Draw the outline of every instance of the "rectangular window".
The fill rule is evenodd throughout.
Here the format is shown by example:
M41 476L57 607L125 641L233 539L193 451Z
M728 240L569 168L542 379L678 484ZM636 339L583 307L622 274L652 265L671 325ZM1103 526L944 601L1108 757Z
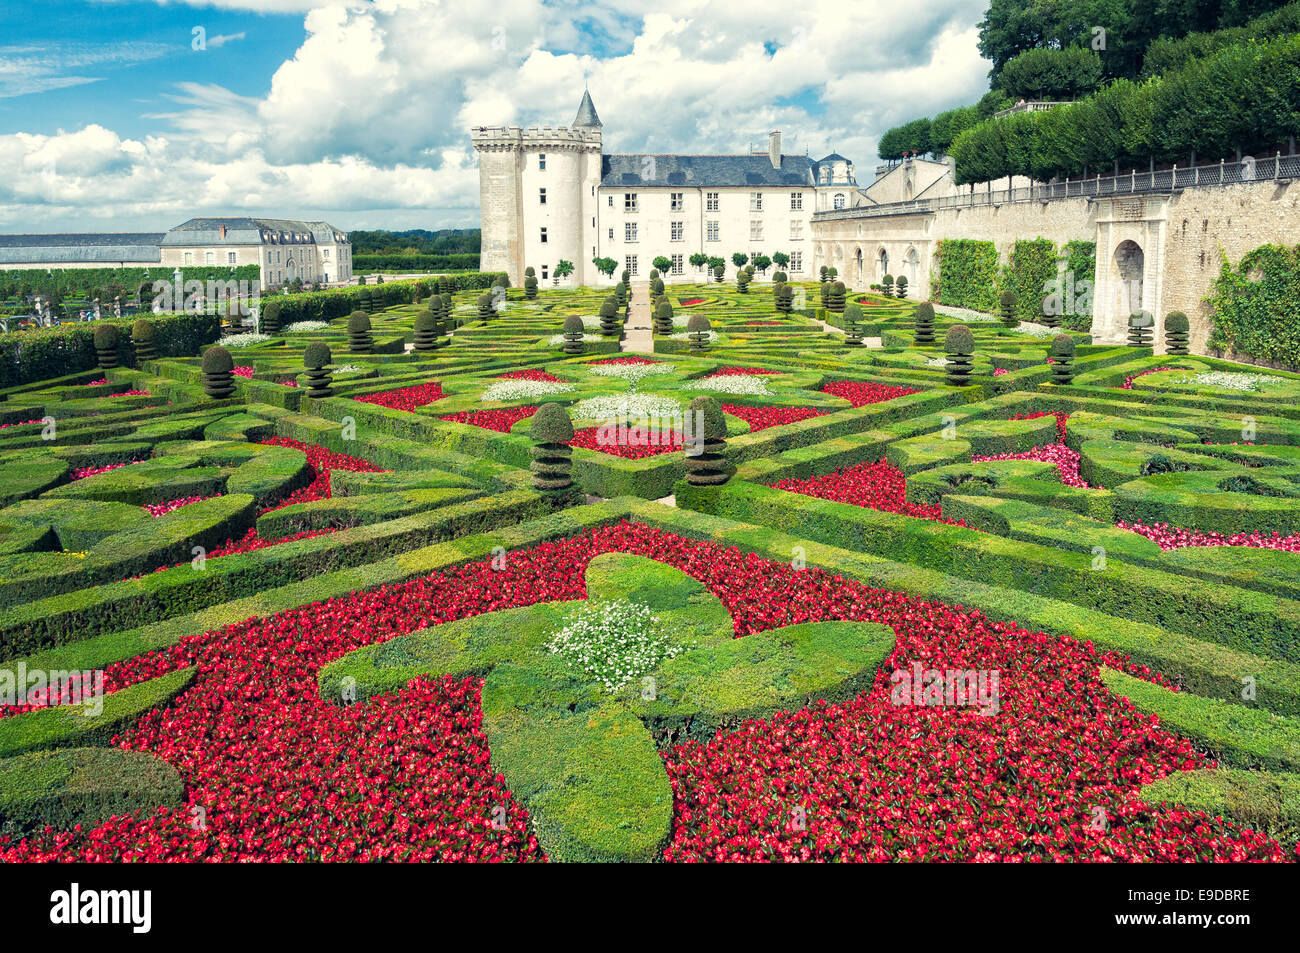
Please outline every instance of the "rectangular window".
M608 198L608 206L612 208L614 205L614 198L613 194L609 194L607 198Z
M751 211L762 211L762 192L754 192L750 194L750 207Z
M625 267L630 276L636 276L638 273L638 259L636 255L625 256Z
M539 204L546 204L547 201L546 190L545 188L539 188Z
M790 225L790 240L803 240L803 220L791 220Z
M183 265L193 265L193 253L188 251L183 253Z
M637 193L624 193L624 206L625 212L634 212L638 210Z
M762 220L756 219L752 219L750 223L750 240L763 240L763 225Z
M802 251L794 251L790 253L790 270L794 273L799 273L803 272Z
M706 195L706 211L719 211L719 192L708 192Z
M803 192L790 192L790 210L802 210Z
M671 256L672 263L671 274L676 275L680 275L683 273L684 265L684 256L681 254L675 254Z
M544 280L548 278L548 265L541 265L541 278Z
M706 224L706 240L710 242L716 242L720 240L719 233L719 225L718 221L708 221Z
M637 222L625 222L625 242L635 242L638 240L637 235Z
M330 258L330 249L322 249L322 256L325 260Z
M612 226L608 230L608 239L612 241L614 238L614 230Z
M227 256L229 265L236 265L237 254L234 252L228 252Z
M684 240L684 221L672 221L670 224L671 231L670 236L672 241L680 241Z
M684 193L678 192L670 193L670 207L671 211L682 211L684 208Z
M538 168L540 172L546 170L546 155L543 153L539 153L538 158Z
M548 243L548 236L546 227L540 227L540 239L541 243Z
M215 253L211 251L207 251L205 254L205 264L211 265L215 263Z

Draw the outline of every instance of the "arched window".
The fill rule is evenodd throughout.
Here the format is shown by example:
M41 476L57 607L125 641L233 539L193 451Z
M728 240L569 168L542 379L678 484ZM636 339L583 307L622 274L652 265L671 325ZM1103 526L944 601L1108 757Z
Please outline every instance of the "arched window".
M846 197L844 193L835 193L833 201L833 209L842 209L846 207Z

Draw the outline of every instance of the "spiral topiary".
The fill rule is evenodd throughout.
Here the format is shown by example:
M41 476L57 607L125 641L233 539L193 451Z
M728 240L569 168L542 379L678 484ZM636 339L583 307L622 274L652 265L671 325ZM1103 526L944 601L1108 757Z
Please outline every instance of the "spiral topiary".
M1069 334L1059 334L1053 338L1050 348L1050 353L1053 361L1052 368L1053 383L1060 384L1069 384L1073 376L1073 364L1076 344L1074 340Z
M832 284L826 279L819 286L820 305L823 309L827 308L831 293Z
M673 310L670 302L663 300L656 307L654 313L654 333L665 335L673 334Z
M1131 314L1128 320L1128 345L1132 347L1151 347L1153 334L1152 326L1154 322L1149 312L1145 311Z
M665 287L664 283L661 279L655 278L650 285L650 291L651 295L663 295L665 292Z
M845 307L843 314L843 324L846 338L845 342L848 347L858 347L862 345L862 339L860 327L863 317L860 306L855 302L848 302Z
M542 493L556 494L569 490L572 486L572 451L569 445L574 436L574 429L568 412L559 404L552 402L541 405L531 419L531 436L534 445L530 449L532 460L530 466L533 488Z
M896 297L900 299L906 299L908 290L908 279L904 276L899 276L896 281L895 292Z
M369 353L373 348L373 337L371 333L371 322L369 317L364 311L353 311L349 317L348 322L349 350L355 353Z
M304 351L304 364L308 385L307 396L314 398L323 398L332 396L332 377L327 367L332 363L332 353L328 345L323 342L316 341L307 345Z
M524 286L525 298L529 300L536 299L538 292L538 280L535 276L529 275L524 279Z
M1165 317L1165 334L1166 350L1168 354L1179 355L1187 355L1189 351L1189 320L1186 314L1180 311L1172 311Z
M894 277L890 274L885 274L882 280L882 292L885 297L893 297L894 291Z
M784 282L777 286L775 294L775 309L778 313L787 314L792 313L795 290L793 286Z
M118 350L121 336L118 326L101 322L94 330L93 341L99 367L105 369L119 367Z
M135 321L132 327L132 341L135 350L137 366L142 362L156 360L158 356L156 345L155 329L152 323L143 317Z
M629 303L629 290L627 284L623 282L619 282L615 287L613 292L619 308L626 308Z
M374 303L373 294L369 287L364 285L364 277L362 280L362 287L358 289L355 299L359 310L363 310L368 313L372 313L374 309Z
M736 280L737 292L743 294L748 293L751 277L746 269L737 271Z
M947 360L945 371L947 383L953 386L963 386L967 384L973 368L974 338L970 328L965 325L958 324L948 328L944 344Z
M1013 291L1007 290L1002 293L999 300L1001 320L1003 325L1009 329L1013 329L1019 326L1020 322L1018 311L1019 302L1018 297Z
M720 264L713 267L713 274L715 283L722 283L725 272L725 266Z
M204 392L207 396L216 399L230 398L235 392L235 387L233 371L234 363L229 351L220 345L210 347L204 352L201 360L202 384Z
M529 277L535 277L536 274L534 266L527 266L524 273L526 278Z
M843 282L836 281L831 285L831 289L827 297L827 301L826 306L829 311L836 313L842 313L844 309L846 301L846 289Z
M601 334L610 337L618 336L621 332L622 323L619 317L617 301L614 296L608 296L601 305L599 311Z
M1038 319L1038 323L1049 328L1057 328L1061 326L1061 318L1059 314L1053 312L1049 312L1045 310Z
M476 301L477 313L478 318L486 322L490 320L493 314L493 299L490 293L485 293L478 296Z
M280 330L280 315L282 306L280 302L273 300L263 301L259 316L259 328L261 333L274 334Z
M929 302L921 302L916 309L914 319L914 342L916 346L933 346L935 342L934 327L934 321L935 315L933 305Z
M563 350L566 355L581 355L585 350L584 335L585 327L581 317L574 315L569 315L564 319L563 330Z
M687 326L691 351L702 352L709 350L711 323L707 317L699 312L689 318Z
M827 266L821 266L819 270L819 281L826 284L829 280L829 270Z
M649 274L649 279L652 284L660 278L660 272L656 269L652 268Z
M726 483L734 471L725 458L726 421L722 409L712 397L702 396L693 399L688 409L685 457L686 479L689 484L695 486L718 486Z
M414 320L414 350L418 352L429 352L437 349L439 345L438 339L439 325L439 313L431 307L418 313Z

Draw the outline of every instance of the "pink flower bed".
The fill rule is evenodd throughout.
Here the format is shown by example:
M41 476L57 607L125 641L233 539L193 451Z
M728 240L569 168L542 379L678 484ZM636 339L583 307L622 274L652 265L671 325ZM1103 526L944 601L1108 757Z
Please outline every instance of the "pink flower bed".
M1275 532L1268 536L1258 533L1239 533L1228 536L1215 532L1173 527L1166 523L1151 524L1118 522L1116 526L1142 535L1156 543L1163 551L1192 546L1233 546L1251 548L1264 548L1300 553L1300 534L1282 536Z
M1063 483L1068 486L1088 489L1088 484L1079 476L1079 453L1062 444L1050 444L1033 448L1029 451L1015 454L1002 454L987 456L977 456L972 458L973 462L1008 460L1032 460L1054 464L1057 468Z
M507 433L519 420L531 417L537 410L538 406L522 406L505 409L478 411L464 411L440 417L444 421L463 423L503 433Z
M247 379L251 379L254 373L254 366L238 365L232 368L232 372L235 376L239 376Z
M774 488L834 501L956 525L966 525L962 522L943 518L940 505L927 505L908 502L906 498L906 479L903 472L882 459L876 463L866 463L839 469L829 474L801 479L787 479L772 484Z
M70 479L74 481L127 466L129 463L117 463L96 467L86 467L73 469L70 474Z
M497 379L502 380L525 380L547 382L562 382L562 379L542 370L536 369L523 369L498 375Z
M158 517L190 504L213 498L216 496L188 496L157 504L146 504L142 507L153 517Z
M590 362L593 365L646 365L662 363L663 362L648 359L643 357L630 356L616 358L606 359Z
M772 375L779 374L780 372L761 368L734 366L720 367L708 375L705 379L727 376Z
M1137 378L1151 374L1173 370L1187 370L1187 368L1171 366L1162 366L1139 372L1135 374L1127 376L1123 384L1119 385L1117 389L1124 389L1129 390L1133 389L1133 383Z

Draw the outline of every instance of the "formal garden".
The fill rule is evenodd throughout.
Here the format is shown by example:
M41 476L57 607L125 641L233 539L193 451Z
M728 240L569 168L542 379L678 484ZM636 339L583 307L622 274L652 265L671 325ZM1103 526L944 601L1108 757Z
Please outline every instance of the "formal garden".
M822 281L553 289L469 273L268 299L255 333L225 336L211 313L93 322L5 337L0 413L0 860L211 861L1296 860L1300 812L1300 376L1186 354L1185 317L1135 318L1127 346L1095 345L1084 330L1023 323L1013 295L987 302L990 320L963 324L923 303ZM653 318L652 349L629 350L628 314L641 307Z

